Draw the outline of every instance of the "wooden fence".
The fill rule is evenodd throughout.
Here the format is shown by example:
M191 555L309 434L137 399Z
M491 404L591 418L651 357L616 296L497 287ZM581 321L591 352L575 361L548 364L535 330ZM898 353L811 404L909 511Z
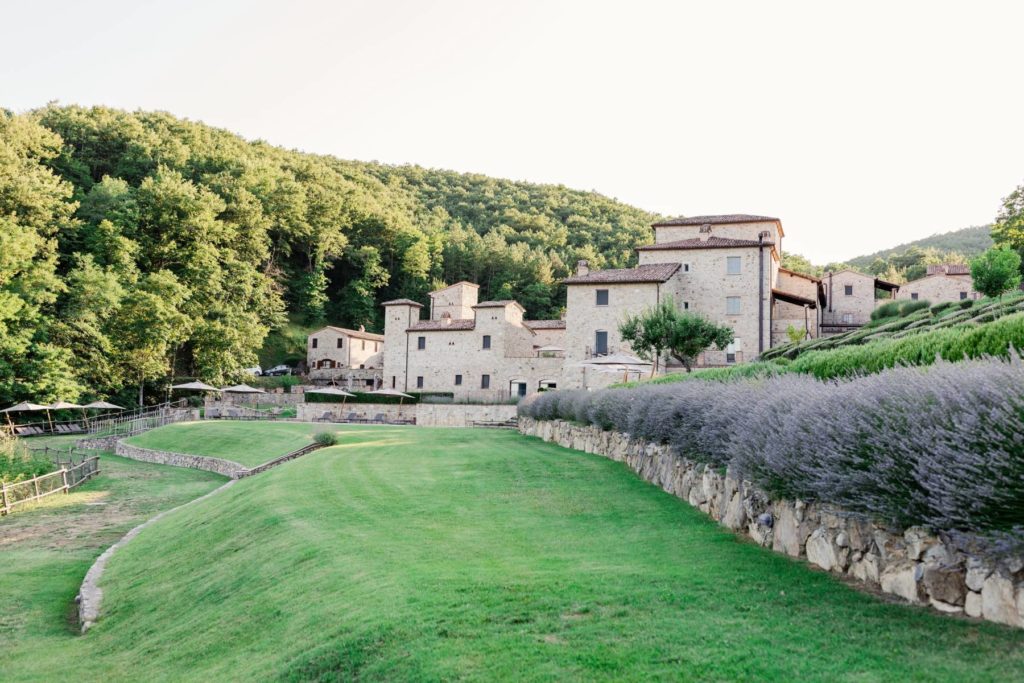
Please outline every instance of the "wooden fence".
M33 502L59 492L67 493L73 488L100 473L98 456L84 457L75 465L72 452L67 452L68 461L57 459L58 470L32 479L15 483L0 483L0 515L9 514L15 506Z

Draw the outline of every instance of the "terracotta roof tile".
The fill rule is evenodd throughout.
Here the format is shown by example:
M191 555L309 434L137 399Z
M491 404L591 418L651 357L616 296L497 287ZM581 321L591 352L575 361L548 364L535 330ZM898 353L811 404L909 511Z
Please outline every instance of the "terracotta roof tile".
M384 341L385 339L384 335L364 331L354 330L333 326L326 326L320 329L330 329L344 334L351 337L376 341Z
M654 223L651 227L666 226L677 226L714 224L732 224L741 223L779 221L779 219L774 217L763 216L744 214L728 214L726 215L719 215L684 217L680 217L668 219Z
M423 305L415 301L408 299L402 298L404 299L399 299L387 301L382 303L381 306L400 305L411 305L423 308Z
M616 269L592 271L585 275L576 275L563 280L563 284L601 284L652 283L665 282L677 272L682 264L649 264L626 269Z
M420 321L405 330L408 332L431 331L462 330L472 330L475 326L475 320L471 319L452 319L450 322L443 320Z
M542 329L566 329L566 320L524 320L523 324L528 327L535 330Z
M705 240L694 238L679 240L638 247L636 251L675 250L711 249L720 248L774 246L773 242L767 241L762 243L756 240L725 238L710 236Z

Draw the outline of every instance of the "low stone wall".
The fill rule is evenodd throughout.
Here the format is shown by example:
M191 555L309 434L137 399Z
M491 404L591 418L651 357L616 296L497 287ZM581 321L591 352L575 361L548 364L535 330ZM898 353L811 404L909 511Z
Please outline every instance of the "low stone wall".
M520 417L519 431L560 445L627 463L639 476L691 504L725 526L762 545L919 605L929 605L942 612L961 614L1019 627L1024 626L1024 558L995 564L972 556L917 527L897 532L841 510L799 501L773 501L753 485L676 455L668 446L652 444L622 434L560 421L541 421Z
M104 437L94 437L81 439L75 442L76 448L92 450L98 450L111 451L115 450L118 441L125 437L119 436L108 436Z
M115 443L115 453L119 456L146 462L211 471L235 479L244 475L248 469L243 465L232 461L211 457L162 451L143 448L127 444L123 440Z
M296 418L301 421L311 421L319 419L326 413L330 413L335 419L346 418L351 412L371 420L381 413L387 420L415 418L417 426L430 426L463 427L472 426L474 422L502 422L516 418L516 406L508 404L440 404L422 403L410 405L385 404L299 403Z

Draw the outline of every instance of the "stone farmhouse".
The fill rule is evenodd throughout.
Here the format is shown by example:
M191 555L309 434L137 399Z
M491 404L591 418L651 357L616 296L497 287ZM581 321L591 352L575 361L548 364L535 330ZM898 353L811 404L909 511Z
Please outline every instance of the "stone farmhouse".
M309 377L314 380L345 381L351 386L376 388L380 383L382 374L384 336L368 332L361 326L358 330L354 330L331 326L327 326L310 334L307 339L307 364Z
M668 300L680 309L693 311L734 329L735 340L726 350L710 349L698 358L697 366L721 366L753 360L766 349L789 342L793 330L806 339L840 332L866 324L882 296L928 299L933 302L976 297L964 266L931 266L926 277L902 286L851 270L826 273L821 279L781 267L783 228L779 218L736 214L670 219L653 224L653 243L638 248L638 265L632 268L596 270L580 260L574 274L563 281L566 288L566 310L562 320L526 320L524 307L514 301L478 301L479 285L463 281L430 293L429 308L407 298L385 302L385 335L327 327L310 336L310 371L336 378L357 370L375 371L381 385L403 391L454 393L457 398L496 399L525 395L548 388L596 388L618 381L622 375L601 372L583 363L598 356L634 352L619 336L618 327L625 317ZM669 362L667 371L678 370Z
M961 264L941 264L927 266L926 276L901 285L897 299L925 300L933 303L980 299L982 295L974 290L969 266Z

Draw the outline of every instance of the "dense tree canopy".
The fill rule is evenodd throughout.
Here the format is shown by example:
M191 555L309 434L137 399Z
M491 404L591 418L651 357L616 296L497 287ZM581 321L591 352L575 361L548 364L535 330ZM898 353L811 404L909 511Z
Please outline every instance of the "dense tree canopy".
M558 316L565 295L558 282L579 258L601 267L630 266L634 247L649 241L652 215L595 193L441 171L356 162L286 150L162 113L50 106L20 116L0 110L0 402L118 395L128 402L144 384L158 396L173 376L200 376L212 383L236 378L240 368L253 365L266 336L287 320L380 328L382 300L401 297L425 300L425 293L441 284L465 279L481 283L482 298L518 298L532 317Z

